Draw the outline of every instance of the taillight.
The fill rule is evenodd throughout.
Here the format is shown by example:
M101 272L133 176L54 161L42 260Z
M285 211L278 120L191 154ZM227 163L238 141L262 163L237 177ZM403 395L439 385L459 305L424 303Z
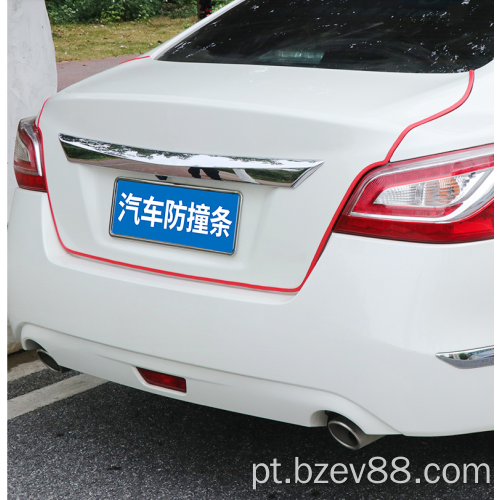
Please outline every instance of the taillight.
M360 182L349 199L334 228L335 232L426 243L451 243L475 241L494 238L494 167L493 144L460 151L389 164L372 170Z
M35 117L31 117L20 120L18 127L14 153L14 168L17 182L20 187L26 189L45 192L47 191L42 169L41 140L41 134L35 122Z

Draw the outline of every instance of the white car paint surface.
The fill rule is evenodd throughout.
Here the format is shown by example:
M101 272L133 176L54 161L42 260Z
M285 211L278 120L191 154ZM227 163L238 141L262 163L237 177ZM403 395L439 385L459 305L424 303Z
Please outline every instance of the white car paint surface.
M493 346L493 239L438 243L332 232L363 174L387 164L493 144L493 61L469 71L430 72L357 70L265 64L186 62L160 60L165 52L246 2L236 2L140 59L130 61L69 87L48 101L35 122L43 136L43 170L48 193L16 189L9 227L9 317L14 333L26 348L43 348L62 366L153 393L246 414L308 426L325 426L330 411L354 421L367 434L383 435L438 436L491 430L493 425L493 367L459 369L437 358L436 354ZM232 256L111 237L109 225L115 180L119 177L158 182L156 175L101 167L68 160L59 140L59 134L144 149L234 157L323 160L323 164L296 188L170 176L167 181L177 185L237 191L243 195L237 247ZM146 383L137 367L186 379L187 391L183 393Z

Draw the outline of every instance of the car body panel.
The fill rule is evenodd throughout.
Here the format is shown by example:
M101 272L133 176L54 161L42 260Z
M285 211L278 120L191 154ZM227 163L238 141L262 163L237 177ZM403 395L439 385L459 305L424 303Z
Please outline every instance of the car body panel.
M417 157L422 155L422 148L425 144L425 154L429 155L486 144L494 143L494 111L491 100L494 90L494 61L474 71L474 83L470 95L464 103L453 112L436 120L426 123L412 130L397 149L391 161L398 161Z
M491 345L493 341L492 309L493 283L491 268L493 241L452 245L428 245L333 234L307 283L297 295L279 294L172 278L79 258L65 252L57 239L46 195L18 189L15 194L9 238L9 316L15 335L29 348L34 341L50 351L61 364L136 387L140 386L133 372L135 365L188 378L187 397L142 385L145 390L194 402L303 425L320 425L325 422L318 416L324 410L337 411L358 422L367 433L403 433L409 435L448 435L492 429L493 422L493 367L461 371L436 359L435 353ZM201 395L205 375L216 387ZM471 394L479 395L472 406L463 402ZM228 385L226 393L219 385Z
M453 105L463 97L469 83L469 74L390 74L299 68L168 63L141 58L75 85L48 101L39 121L43 136L47 182L58 232L65 247L84 254L142 267L186 275L284 289L295 289L301 285L336 210L356 175L370 164L384 159L398 137L405 128ZM107 231L114 181L121 172L68 162L58 139L60 133L113 143L161 150L245 157L305 159L310 158L324 160L324 164L293 191L254 185L237 185L243 200L237 253L230 257L172 248L167 250L150 244L110 238ZM171 177L171 182L217 189L234 189L234 183ZM157 180L153 175L141 174L134 177L146 180Z

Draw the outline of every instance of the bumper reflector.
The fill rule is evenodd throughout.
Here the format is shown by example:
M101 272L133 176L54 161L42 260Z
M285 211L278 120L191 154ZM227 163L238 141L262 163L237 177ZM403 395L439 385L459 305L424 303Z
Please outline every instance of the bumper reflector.
M146 382L152 385L176 391L186 393L186 380L183 378L171 375L161 373L141 368L137 368L139 372Z

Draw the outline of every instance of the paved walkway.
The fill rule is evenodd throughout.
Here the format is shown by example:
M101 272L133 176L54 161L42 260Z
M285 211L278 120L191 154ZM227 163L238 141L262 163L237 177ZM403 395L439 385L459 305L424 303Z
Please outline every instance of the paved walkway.
M84 61L73 61L57 63L58 83L58 92L69 86L79 81L126 61L138 56L139 55L129 55L112 58Z

